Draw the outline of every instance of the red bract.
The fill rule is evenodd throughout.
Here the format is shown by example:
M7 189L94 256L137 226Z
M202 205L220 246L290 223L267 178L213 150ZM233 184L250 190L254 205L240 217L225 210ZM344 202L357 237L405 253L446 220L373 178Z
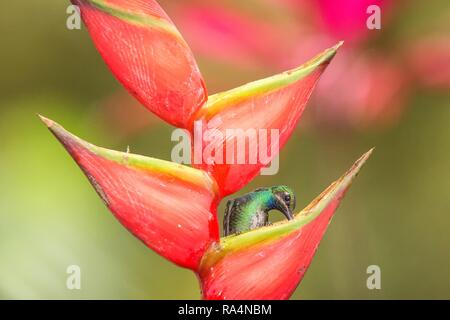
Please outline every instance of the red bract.
M348 188L362 166L371 154L371 150L359 159L349 171L327 189L308 206L294 217L293 221L279 223L240 235L223 238L221 244L211 248L205 255L199 274L202 281L203 296L207 299L288 299L302 278L312 260L318 245L335 211Z
M250 83L238 88L211 96L208 101L197 113L197 118L203 122L202 128L210 130L215 129L221 132L223 137L220 142L224 146L226 139L226 130L237 128L245 131L249 129L259 130L264 129L268 130L275 129L279 131L279 145L276 153L270 154L266 162L259 161L255 164L251 164L247 155L245 164L228 164L216 164L208 165L204 163L197 166L210 173L217 180L223 196L236 192L244 186L259 173L260 169L277 155L279 150L286 142L292 133L304 110L306 104L319 77L335 54L337 49L341 44L327 50L299 68L265 79ZM254 146L257 151L261 145L258 135L248 137L248 144ZM272 141L266 136L267 150L270 151ZM238 144L230 149L235 156L238 152Z
M140 1L118 0L72 0L73 3L80 6L83 19L99 52L113 73L124 86L146 107L167 122L180 127L187 127L194 112L206 101L207 95L203 80L191 51L181 35L165 13L154 0Z
M68 132L51 120L41 117L43 121L76 161L109 209L124 226L149 247L172 262L195 271L201 281L203 296L207 299L288 299L303 276L334 212L341 199L370 153L363 156L349 172L331 186L292 220L220 239L217 217L217 206L224 196L238 190L254 178L264 164L198 164L195 168L156 159L101 148L84 141ZM197 122L220 133L230 129L278 129L280 133L280 148L287 141L298 121L317 80L335 54L339 44L296 69L222 93L214 95L204 102L201 76L187 46L166 15L155 1L91 0L77 0L83 17L95 43L115 75L132 92L151 110L170 123L186 128L194 135ZM278 149L270 155L268 161L278 153ZM249 148L244 158L249 158Z
M219 235L216 211L217 203L217 188L214 181L204 172L185 166L166 161L100 148L86 142L76 137L51 120L40 117L64 146L81 168L104 202L122 224L149 247L168 259L181 266L196 270L205 250L212 241L218 241Z

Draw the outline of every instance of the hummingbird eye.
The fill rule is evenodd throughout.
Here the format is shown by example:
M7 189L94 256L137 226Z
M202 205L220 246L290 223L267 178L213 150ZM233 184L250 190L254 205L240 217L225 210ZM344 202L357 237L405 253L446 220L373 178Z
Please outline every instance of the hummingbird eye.
M291 196L288 194L287 193L284 197L284 199L287 203L288 202L291 200Z

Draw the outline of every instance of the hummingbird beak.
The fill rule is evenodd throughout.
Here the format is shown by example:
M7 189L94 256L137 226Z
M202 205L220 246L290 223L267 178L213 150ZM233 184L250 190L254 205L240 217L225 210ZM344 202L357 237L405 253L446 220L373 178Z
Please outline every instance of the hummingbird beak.
M284 201L285 200L281 199L277 194L276 197L277 200L276 205L276 209L277 209L284 214L285 217L289 220L293 220L294 217L293 216L292 211L287 205Z

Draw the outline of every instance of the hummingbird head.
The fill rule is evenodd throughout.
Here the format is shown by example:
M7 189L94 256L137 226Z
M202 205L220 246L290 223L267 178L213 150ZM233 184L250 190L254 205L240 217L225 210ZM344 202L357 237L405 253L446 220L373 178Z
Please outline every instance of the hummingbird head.
M274 202L273 203L273 208L278 210L284 214L288 220L293 220L293 212L295 208L296 204L296 200L294 192L290 188L286 186L275 186L270 188L271 194L272 192Z

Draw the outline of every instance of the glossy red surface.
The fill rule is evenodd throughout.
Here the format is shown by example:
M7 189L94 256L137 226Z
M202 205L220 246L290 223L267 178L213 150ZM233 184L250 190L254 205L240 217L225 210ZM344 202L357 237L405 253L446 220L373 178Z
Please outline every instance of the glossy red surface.
M226 161L227 152L225 152L223 164L216 163L212 164L202 163L195 166L209 172L217 181L223 195L229 195L239 190L252 180L266 165L259 156L262 150L267 150L268 159L272 160L279 152L291 135L302 115L308 100L317 81L325 68L324 64L309 75L288 86L263 94L246 97L230 104L213 113L202 117L202 130L217 130L221 132L223 137L220 142L224 151L231 150L228 154L234 154L245 153L245 164L239 164L236 158L232 162ZM236 139L227 139L226 129L239 129L245 131L250 130L256 132L256 135L248 136L246 147L240 149ZM271 154L272 147L271 130L278 130L279 136L278 148L274 148L275 152ZM249 155L255 155L254 149L259 154L256 163L249 161ZM260 140L258 135L266 130L266 140ZM253 146L253 149L248 146Z
M82 0L72 1L81 7L82 17L97 48L106 63L117 78L144 106L170 124L180 127L186 127L192 115L207 100L207 93L202 77L189 47L176 30L175 34L150 25L146 19L152 19L171 28L175 28L168 17L155 1L121 1L117 0L101 1L107 5L113 5L114 10L119 10L121 15L103 11ZM123 14L133 16L129 18Z
M184 167L174 163L98 148L75 137L50 120L41 118L62 143L86 175L108 208L123 225L150 248L177 265L191 269L199 275L204 299L288 299L302 278L309 265L332 216L345 190L335 195L318 217L308 224L287 234L265 238L252 243L241 243L229 251L220 251L209 260L211 250L221 247L216 208L222 198L239 190L255 177L279 152L293 132L320 76L341 44L330 49L317 59L311 61L301 68L255 83L228 93L212 96L206 105L207 94L201 75L189 48L165 13L154 0L72 0L80 6L83 19L99 52L119 81L145 106L164 120L176 126L189 129L194 134L194 120L202 124L201 136L213 131L223 135L215 143L222 144L224 150L237 156L244 151L244 165L235 158L230 161L227 154L222 155L223 162L206 163L205 158L195 165L199 170ZM248 135L244 150L235 142L230 148L226 130L250 130L257 135ZM280 137L272 153L271 131L276 131ZM249 160L257 153L256 164ZM202 142L201 152L209 145Z
M202 284L203 299L225 300L254 299L288 299L301 281L313 257L343 194L330 203L317 218L302 228L280 239L245 248L226 255L213 266L200 272L200 277Z
M119 221L132 233L149 247L164 257L180 266L196 270L205 251L213 241L218 241L219 237L216 209L218 199L216 195L214 181L202 172L191 174L192 169L184 175L177 170L178 164L149 158L147 165L139 164L126 158L136 156L125 153L119 153L104 149L100 152L112 153L114 158L109 158L92 150L102 150L80 140L49 120L44 120L86 175L93 186L106 205Z

